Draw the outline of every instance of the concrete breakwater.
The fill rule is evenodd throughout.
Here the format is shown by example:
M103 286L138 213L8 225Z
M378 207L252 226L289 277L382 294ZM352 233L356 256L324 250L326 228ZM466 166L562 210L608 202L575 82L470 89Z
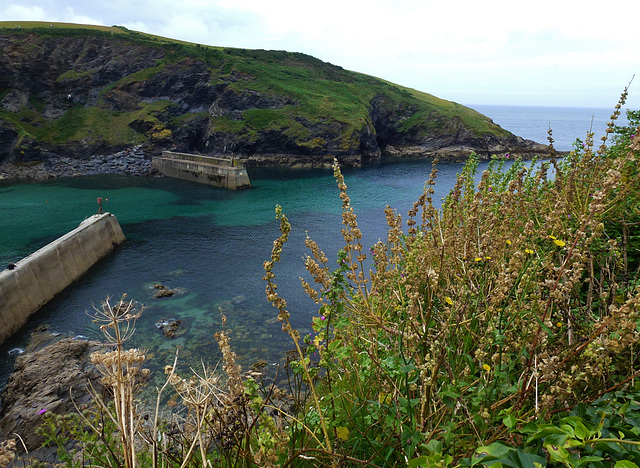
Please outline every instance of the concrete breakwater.
M115 216L109 213L95 215L83 221L78 227L16 263L10 265L0 273L0 344L27 322L29 317L41 307L83 274L117 245L124 241L125 237Z
M247 188L251 186L247 172L242 162L236 159L228 159L192 154L163 151L162 157L153 157L152 166L160 172L167 176L206 184L229 189L238 189Z

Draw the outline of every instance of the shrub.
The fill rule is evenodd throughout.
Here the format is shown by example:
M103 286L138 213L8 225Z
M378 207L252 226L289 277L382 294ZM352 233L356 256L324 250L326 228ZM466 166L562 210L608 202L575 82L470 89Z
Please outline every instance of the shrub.
M478 160L472 156L440 210L434 207L432 197L437 174L436 162L421 197L410 212L404 229L401 216L387 206L388 237L365 252L345 182L337 164L333 167L342 202L344 247L338 257L338 268L332 269L325 255L311 239L306 240L311 252L305 261L317 289L302 279L303 289L320 305L313 336L302 338L289 325L285 300L277 295L273 270L290 230L287 218L277 209L282 235L274 244L271 261L265 262L267 297L279 310L283 328L295 342L299 356L296 364L312 396L296 430L308 432L317 445L298 446L299 452L328 460L351 460L378 466L392 466L409 462L410 466L429 466L470 457L478 446L487 446L499 440L518 443L517 430L532 422L542 421L632 384L638 375L638 320L640 293L629 269L629 236L616 239L620 226L629 228L627 211L638 195L637 180L630 181L640 150L636 137L624 152L618 142L611 151L604 144L595 152L591 133L583 149L574 151L566 160L527 165L519 160L507 168L495 159L475 184ZM367 257L373 260L373 271L365 275ZM614 118L627 96L624 92Z

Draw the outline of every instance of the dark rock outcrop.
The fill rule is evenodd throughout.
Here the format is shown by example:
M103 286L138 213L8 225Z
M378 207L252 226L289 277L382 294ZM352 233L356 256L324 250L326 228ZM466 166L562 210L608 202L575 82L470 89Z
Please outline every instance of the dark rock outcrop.
M44 440L35 430L41 425L45 414L49 412L64 414L76 411L76 407L80 408L89 403L90 399L87 389L90 382L98 391L102 388L100 382L100 374L89 358L92 353L105 347L98 342L73 339L64 339L33 352L28 352L19 356L14 366L14 370L2 395L2 401L0 409L0 429L4 435L19 434L30 452L40 447Z

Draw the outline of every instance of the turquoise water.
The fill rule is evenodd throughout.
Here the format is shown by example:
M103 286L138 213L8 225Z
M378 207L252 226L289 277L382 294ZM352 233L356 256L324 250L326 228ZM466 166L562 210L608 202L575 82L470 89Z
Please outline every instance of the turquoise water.
M303 332L310 332L310 319L317 312L315 304L302 293L298 277L307 277L303 264L305 234L310 233L331 260L342 245L338 191L331 170L264 170L251 172L253 188L235 192L168 178L148 178L112 175L62 179L38 183L0 184L0 265L16 261L70 230L97 210L97 197L103 197L103 207L116 215L127 238L126 242L38 312L24 329L0 350L5 358L0 371L5 378L14 361L8 350L25 345L31 329L46 324L50 332L71 336L101 337L87 313L107 297L118 298L123 293L147 306L131 345L147 347L158 367L170 363L176 346L180 347L186 364L197 366L200 359L214 364L220 357L213 334L221 329L220 307L226 312L232 344L245 365L262 358L272 364L280 362L292 345L275 318L277 313L265 299L262 264L269 258L272 244L279 234L273 208L279 203L291 221L293 231L276 272L280 292L288 301L294 324ZM346 182L367 246L386 236L383 210L387 203L404 215L420 194L431 169L431 161L415 161L345 171ZM458 164L440 164L436 200L446 195L462 166ZM168 341L155 326L156 322L169 318L180 320L182 336ZM176 296L158 299L154 298L155 283L179 290Z

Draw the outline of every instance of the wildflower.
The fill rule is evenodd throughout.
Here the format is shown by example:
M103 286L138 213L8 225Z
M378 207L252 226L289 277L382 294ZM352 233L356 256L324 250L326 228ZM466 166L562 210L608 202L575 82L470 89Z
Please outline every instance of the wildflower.
M485 371L489 372L491 369L491 367L487 364L485 364L482 366Z
M509 240L506 241L507 245L511 245L513 243Z
M556 240L556 237L552 235L550 235L547 237L553 240Z
M561 241L562 240L555 239L554 242L557 246L562 247L564 247L566 245L565 242Z
M449 305L453 305L453 302L451 298L447 296L445 298L445 302Z
M527 254L531 254L530 255L534 253L535 252L531 249L525 249L525 253Z
M347 441L349 436L349 431L347 427L341 426L340 427L336 427L336 436L340 439Z
M44 408L42 409L37 413L41 415L47 412L48 411L47 408Z
M323 315L319 318L323 321L327 320L325 319L327 318Z
M475 262L479 262L483 260L482 259L481 257L476 257L475 260Z
M561 323L563 322L558 321L560 322L556 322L558 323L556 324L558 328L561 328L563 324Z
M485 258L486 260L490 260L491 258L491 256L486 256Z

